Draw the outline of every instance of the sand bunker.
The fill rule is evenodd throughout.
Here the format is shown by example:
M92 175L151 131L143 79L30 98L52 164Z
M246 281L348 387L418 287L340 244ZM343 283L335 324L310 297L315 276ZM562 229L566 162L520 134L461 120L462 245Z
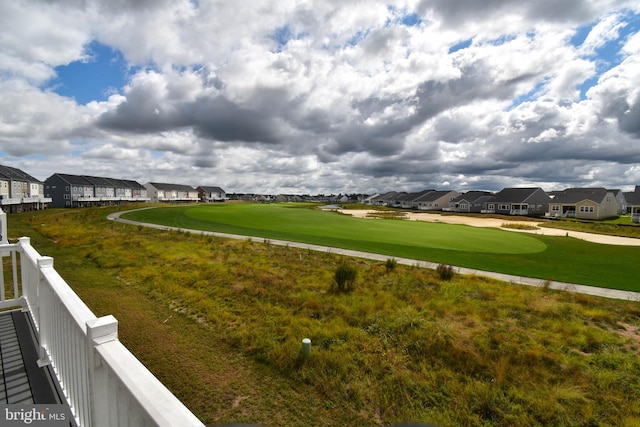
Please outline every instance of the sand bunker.
M443 215L436 213L427 213L405 212L404 216L407 220L420 221L437 222L466 225L477 227L487 227L500 228L507 231L522 232L542 235L559 236L567 236L591 242L613 245L640 246L640 239L612 236L590 233L571 231L544 227L538 222L529 220L529 221L518 220L517 216L512 219L486 218L473 216ZM361 218L365 218L370 214L374 214L381 211L365 210L339 210L339 212ZM520 224L540 227L532 230L502 227L505 224Z

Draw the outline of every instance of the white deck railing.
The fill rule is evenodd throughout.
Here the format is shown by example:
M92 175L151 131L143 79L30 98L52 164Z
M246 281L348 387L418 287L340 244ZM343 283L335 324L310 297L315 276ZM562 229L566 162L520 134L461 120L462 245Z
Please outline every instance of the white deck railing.
M10 256L10 261L2 262L0 293L0 308L19 306L29 311L35 326L40 346L40 366L50 364L58 379L79 427L128 426L205 426L202 422L192 413L118 340L117 321L113 316L96 317L53 267L53 258L40 255L31 245L28 237L22 237L14 244L8 244L6 237L6 220L4 213L0 213L1 232L0 241L0 256L3 261ZM12 278L5 282L8 273Z

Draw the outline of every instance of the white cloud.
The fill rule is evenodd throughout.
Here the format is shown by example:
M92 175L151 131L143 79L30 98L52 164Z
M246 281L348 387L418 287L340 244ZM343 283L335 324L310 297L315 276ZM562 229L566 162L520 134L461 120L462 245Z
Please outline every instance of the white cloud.
M640 95L639 34L618 40L631 14L628 1L616 8L609 2L506 1L471 2L459 0L342 2L268 1L229 2L221 0L49 2L25 1L0 4L0 147L10 161L50 171L54 160L59 172L103 172L105 176L142 177L141 181L183 179L190 184L213 181L231 191L299 192L363 191L459 185L487 189L530 183L550 185L607 182L621 187L622 180L637 176L630 164L640 161ZM56 66L84 60L89 44L96 41L119 51L132 68L125 85L105 101L80 104L41 88L55 76ZM583 96L583 85L601 73L599 50L617 40L622 62L603 74ZM577 27L593 26L580 48L570 44ZM34 161L35 156L45 156L39 167ZM142 159L132 166L128 159Z

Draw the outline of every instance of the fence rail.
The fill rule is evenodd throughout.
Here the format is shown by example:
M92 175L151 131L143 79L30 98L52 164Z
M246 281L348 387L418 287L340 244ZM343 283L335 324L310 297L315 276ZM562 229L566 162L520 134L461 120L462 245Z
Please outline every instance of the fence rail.
M51 364L79 427L161 426L165 427L205 425L192 413L118 340L117 320L112 316L96 317L93 313L56 271L51 257L42 256L31 246L29 237L20 238L16 244L9 244L6 239L6 218L0 213L1 232L0 243L0 256L2 260L0 309L18 306L28 309L34 323L40 346L39 366ZM10 273L11 280L5 280Z

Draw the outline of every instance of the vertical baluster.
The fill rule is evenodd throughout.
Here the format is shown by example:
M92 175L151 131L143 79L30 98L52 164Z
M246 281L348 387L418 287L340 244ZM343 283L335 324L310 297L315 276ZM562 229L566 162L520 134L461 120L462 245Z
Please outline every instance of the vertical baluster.
M17 264L17 260L16 251L12 251L11 255L12 259L12 269L13 281L14 299L16 299L22 296L19 291L18 284ZM4 279L3 282L4 284Z

